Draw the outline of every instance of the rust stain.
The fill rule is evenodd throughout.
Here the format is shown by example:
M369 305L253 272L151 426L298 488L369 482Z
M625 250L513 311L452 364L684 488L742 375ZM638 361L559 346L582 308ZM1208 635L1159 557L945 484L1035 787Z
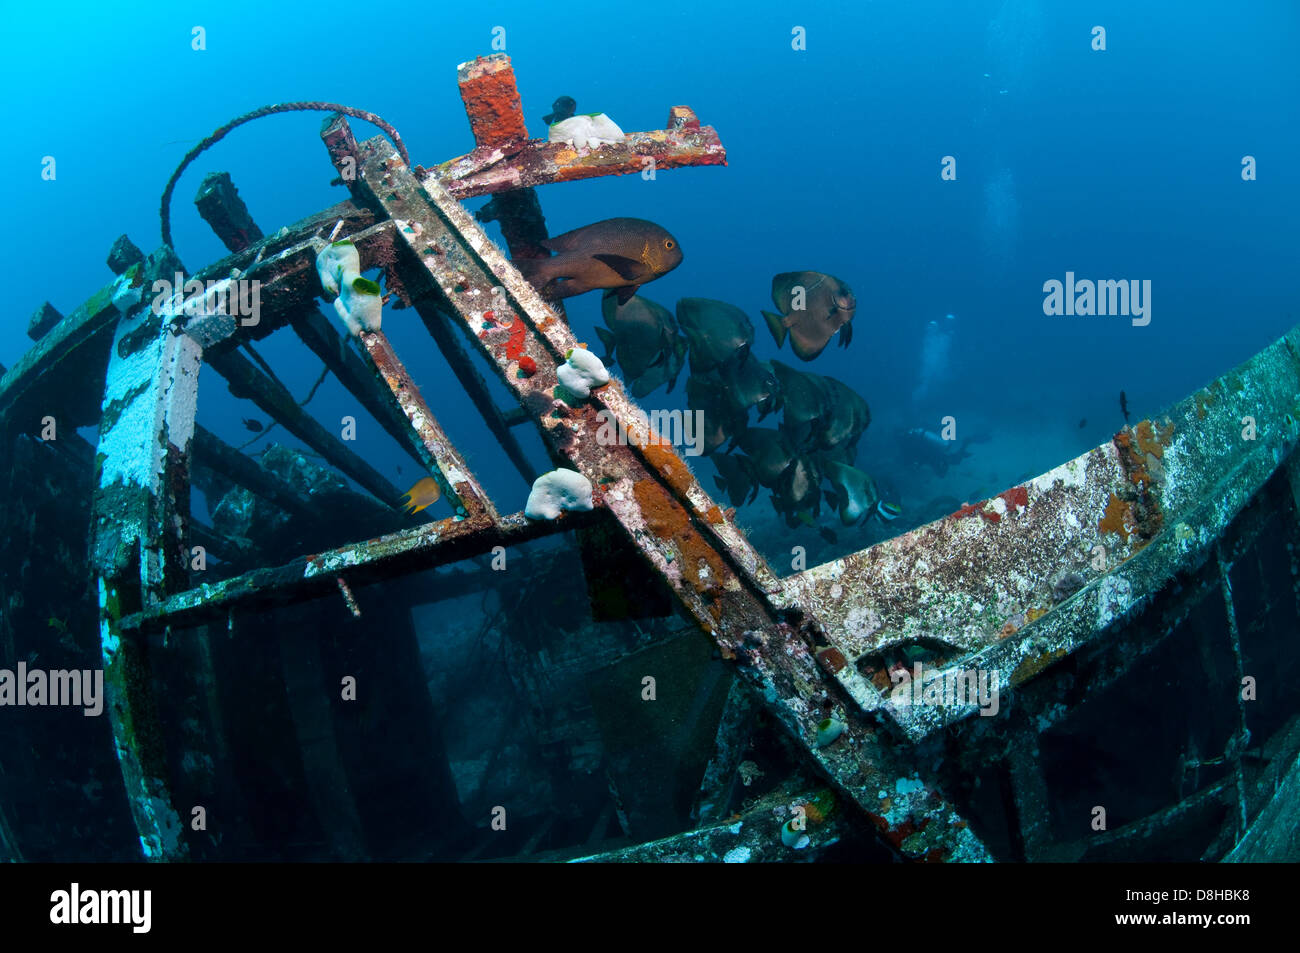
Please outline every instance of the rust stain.
M1028 505L1028 492L1026 486L1018 486L1003 492L999 497L1003 499L1009 512L1021 509L1026 509Z
M1058 648L1045 653L1028 656L1020 662L1010 676L1010 681L1013 686L1018 685L1038 675L1052 664L1067 655L1065 648Z
M644 448L645 459L657 471L679 496L684 498L694 482L694 478L688 467L669 446L659 442L659 436L652 432L650 440Z
M1098 530L1102 533L1118 533L1126 543L1136 528L1136 520L1134 516L1132 504L1122 500L1116 495L1112 493L1103 518L1099 521Z
M827 647L817 651L817 659L825 670L832 675L836 674L847 666L847 659L840 650L834 647Z
M1143 453L1153 456L1157 459L1163 459L1164 451L1171 441L1174 430L1172 422L1163 427L1156 426L1149 420L1143 420L1138 423L1135 429L1138 449Z
M634 482L633 490L648 530L658 539L676 544L680 553L682 573L699 594L720 592L727 569L721 558L693 527L685 510L662 486L649 478ZM710 612L716 610L715 619L720 619L721 607L711 607ZM707 576L701 571L707 567ZM676 455L666 451L676 460ZM684 467L678 459L678 465Z

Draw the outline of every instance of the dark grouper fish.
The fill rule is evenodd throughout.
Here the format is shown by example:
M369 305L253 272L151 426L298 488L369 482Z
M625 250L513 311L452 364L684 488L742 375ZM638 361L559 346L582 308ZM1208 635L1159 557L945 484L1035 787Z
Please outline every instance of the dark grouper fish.
M777 274L772 280L772 297L779 314L766 311L762 312L778 348L783 345L788 334L792 350L800 360L809 361L818 356L836 332L840 332L840 344L847 348L852 336L852 321L856 308L856 299L849 287L840 279L819 272L803 271ZM796 290L802 288L802 301Z
M606 328L597 327L596 331L606 349L604 362L608 365L613 358L621 369L633 396L639 398L645 396L666 382L670 393L684 364L687 347L685 338L679 333L672 313L662 306L641 296L634 296L626 304L618 305L615 294L607 294L602 301L602 311Z
M538 259L517 259L514 263L524 276L546 297L553 299L568 298L597 288L614 290L620 305L630 300L640 286L665 274L679 265L683 256L679 244L669 232L652 222L634 218L612 218L573 230L541 242L542 246L557 253L554 257Z

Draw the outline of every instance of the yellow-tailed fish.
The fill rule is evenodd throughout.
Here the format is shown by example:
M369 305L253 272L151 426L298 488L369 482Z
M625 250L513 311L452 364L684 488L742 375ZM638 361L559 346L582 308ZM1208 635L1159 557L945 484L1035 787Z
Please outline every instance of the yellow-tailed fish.
M426 476L418 481L404 494L403 508L408 515L412 515L426 508L439 500L441 495L441 487L435 479Z

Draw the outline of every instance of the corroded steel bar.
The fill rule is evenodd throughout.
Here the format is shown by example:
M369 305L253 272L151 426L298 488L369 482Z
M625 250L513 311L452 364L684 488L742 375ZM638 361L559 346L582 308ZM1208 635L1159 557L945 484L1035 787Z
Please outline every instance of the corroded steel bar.
M250 398L266 413L384 503L395 508L401 505L402 493L358 455L346 447L300 406L289 392L276 381L268 377L237 351L230 350L223 353L210 352L206 355L208 364L226 379L234 396Z
M103 374L91 372L90 367L107 365L107 354L120 313L112 304L113 296L125 287L136 286L148 292L155 277L173 280L175 272L185 270L169 249L159 248L143 262L129 266L123 274L94 293L49 332L0 378L0 417L9 414L21 401L47 386L66 396L68 380L56 379L60 370L79 367L75 380L97 385ZM308 244L301 262L283 250L301 244L342 218L350 232L362 231L374 222L374 211L358 207L349 200L306 218L238 254L231 255L202 269L193 277L204 280L228 277L232 268L264 280L262 304L264 319L255 330L268 332L273 329L278 300L294 283L315 285L314 253ZM76 425L96 423L100 395L94 395ZM293 307L302 307L300 294ZM256 269L250 268L261 255Z
M372 372L356 352L347 346L346 339L338 334L327 319L314 307L304 308L292 323L295 333L330 369L336 378L388 433L409 456L423 467L426 463L420 445L404 416L393 402L385 389L380 388Z
M790 611L788 625L771 599L783 593L780 582L671 449L661 444L603 445L598 410L607 410L636 435L642 415L615 380L575 407L555 398L556 367L576 344L571 333L484 234L472 217L433 180L418 180L383 139L374 139L358 147L357 175L352 184L359 201L381 206L397 224L397 268L422 269L435 281L448 305L476 336L502 380L534 417L552 454L586 475L597 489L598 504L612 511L624 532L728 657L740 659L780 723L805 746L809 758L882 827L882 836L906 857L988 859L983 844L930 784L911 781L912 767L899 761L874 722L837 703L813 656L821 638L814 617ZM834 713L847 725L839 742L828 748L815 747L816 723ZM520 377L519 358L529 356L537 370ZM332 148L336 163L347 158Z
M374 379L354 352L350 351L313 305L301 309L291 322L296 334L330 369L339 381L421 466L427 465L405 419L377 386ZM195 202L202 217L231 251L238 252L260 242L265 236L239 197L228 172L210 174L204 178ZM248 275L257 275L256 271L250 267ZM341 216L338 224L347 224ZM382 241L382 234L373 237Z
M239 252L258 242L265 236L252 217L227 171L205 175L195 199L195 204L201 216L230 251Z
M497 440L509 459L526 483L531 483L535 476L535 470L505 420L501 411L493 400L482 377L471 361L449 319L428 300L416 300L414 306L426 328L447 360L458 381L479 410L489 431Z
M674 107L673 116L690 115L678 128L626 134L624 142L601 145L598 149L574 148L570 143L532 140L476 149L468 154L422 171L421 182L441 184L452 197L460 200L499 192L596 177L645 173L652 168L657 172L678 168L726 164L726 152L714 128L701 125L687 107Z
M364 243L355 238L362 261L368 267L383 267L390 286L402 297L404 303L415 308L465 391L523 479L530 483L533 477L532 467L517 440L502 420L500 411L446 320L426 298L429 287L427 278L409 287L398 277L392 265L392 222L368 230L383 233L383 243ZM426 406L407 410L402 401L423 400L413 388L404 387L399 391L392 391L402 412L397 415L408 428L418 420L433 423L429 434L418 433L417 447L437 447L449 466L465 474L471 473L463 462L450 460L452 455L458 455ZM326 121L322 129L322 136L335 162L343 169L356 160L354 139L345 118L338 116ZM439 460L437 469L444 470L441 475L422 461L436 479L443 483L446 471ZM480 489L471 489L470 493L492 506ZM380 371L380 378L391 385L390 376ZM375 352L370 354L373 365L380 367ZM444 494L450 491L450 486L443 485ZM471 481L477 488L477 481L471 476ZM394 353L389 361L397 360Z
M509 58L504 54L494 54L460 66L458 70L458 84L469 117L477 151L488 150L527 138L526 124ZM550 254L540 243L548 237L539 201L533 188L499 192L475 214L481 222L498 221L512 257L541 258Z
M363 331L358 336L360 343L401 408L435 464L430 475L440 483L448 501L459 500L457 516L476 518L483 514L492 521L498 517L495 508L461 454L447 437L382 331L373 332Z
M336 589L336 577L343 572L353 586L385 581L403 573L425 570L491 552L494 546L512 546L587 525L606 517L602 512L570 514L562 525L528 520L521 513L500 517L494 525L485 515L474 519L448 518L378 538L295 559L279 567L261 568L215 583L180 592L154 606L121 618L121 630L156 631L168 625L184 627L226 617L227 612L296 602Z
M497 53L458 65L458 85L475 140L480 146L495 145L527 138L527 129L510 60L506 54Z

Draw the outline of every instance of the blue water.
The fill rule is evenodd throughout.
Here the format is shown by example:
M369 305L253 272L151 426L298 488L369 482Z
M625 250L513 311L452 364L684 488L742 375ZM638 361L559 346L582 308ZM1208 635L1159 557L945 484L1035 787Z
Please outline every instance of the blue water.
M374 20L352 2L283 9L265 4L139 5L129 13L99 4L74 4L56 19L35 5L8 11L2 61L13 139L0 153L13 272L0 339L0 362L11 367L26 349L26 318L45 297L66 314L112 277L102 260L124 230L147 253L159 244L158 195L188 147L234 116L266 103L299 99L336 100L380 113L400 130L414 161L430 165L473 147L455 84L455 65L492 50L493 28L502 25L533 134L556 96L574 95L581 111L607 111L626 131L663 127L670 105L687 103L722 135L730 165L547 187L539 192L552 234L612 215L651 217L679 237L686 261L643 293L669 306L688 294L729 300L755 317L759 356L778 355L759 317L775 272L810 268L843 277L859 296L854 342L804 365L783 350L781 360L849 382L869 400L877 419L858 457L862 468L889 467L891 426L935 426L945 412L999 434L977 467L956 475L956 496L1050 466L1104 440L1122 424L1117 395L1123 389L1136 416L1150 415L1258 350L1297 321L1295 222L1300 219L1298 9L1294 2L1256 2L1238 10L1205 3L909 3L790 4L757 1L740 8L699 4L428 7ZM172 204L176 252L192 271L226 254L190 204L204 172L227 169L267 233L345 198L318 138L320 114L275 116L238 129L186 172ZM1042 283L1070 271L1081 277L1150 279L1153 320L1142 328L1121 317L1045 317ZM946 376L925 407L915 404L924 327L949 312L956 315ZM224 388L204 386L200 417L232 443L248 437ZM293 391L304 396L320 365L272 338L263 348ZM433 378L437 364L409 355L436 413L465 414L465 402ZM385 436L358 447L396 483L412 476ZM524 487L509 472L483 474L504 511L520 509ZM600 302L594 294L569 303L574 330L591 342ZM349 397L330 383L311 408L324 421L349 412ZM474 426L449 424L474 460L500 461ZM388 315L395 340L413 332L411 311ZM681 407L682 383L647 403ZM1258 181L1241 181L1242 156L1258 159ZM1092 26L1107 28L1107 50L1090 50ZM956 157L957 180L941 180L941 157ZM57 159L57 180L40 179L45 155ZM193 26L205 27L207 50L191 50ZM807 50L791 49L793 27L806 28ZM905 494L906 473L887 478Z

